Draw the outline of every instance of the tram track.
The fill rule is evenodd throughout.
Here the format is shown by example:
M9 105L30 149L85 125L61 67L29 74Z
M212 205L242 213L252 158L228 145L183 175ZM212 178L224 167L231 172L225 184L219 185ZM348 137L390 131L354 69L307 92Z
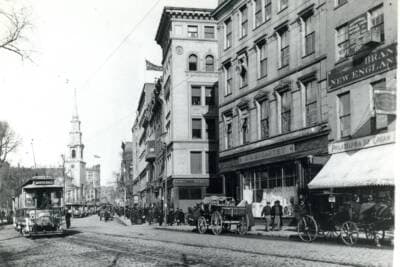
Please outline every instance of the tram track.
M326 264L331 264L335 265L339 264L343 266L355 266L360 267L365 265L361 264L357 264L344 262L340 262L332 260L310 258L306 256L301 256L284 254L272 253L268 252L264 253L242 249L226 248L222 248L217 246L196 244L176 241L155 239L156 238L146 238L141 235L137 235L133 237L120 234L101 233L101 235L110 237L123 238L129 240L138 240L152 242L158 242L162 244L171 245L177 245L201 249L205 249L218 250L223 253L220 255L229 254L230 252L241 253L266 258L271 257L283 259L290 259L308 262L313 264L317 263ZM98 235L100 233L93 231L85 231L85 233L96 234ZM74 236L72 239L75 241L81 239ZM80 240L85 242L89 239L83 239ZM171 253L166 256L171 257ZM208 262L206 266L211 266ZM95 244L97 242L91 242ZM154 257L158 259L160 257ZM109 239L106 240L109 242ZM166 258L162 258L163 260Z

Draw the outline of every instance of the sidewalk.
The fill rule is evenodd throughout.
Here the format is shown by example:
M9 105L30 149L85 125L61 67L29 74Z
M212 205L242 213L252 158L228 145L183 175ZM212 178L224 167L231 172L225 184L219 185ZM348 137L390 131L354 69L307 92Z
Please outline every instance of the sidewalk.
M265 232L265 224L260 224L256 221L256 225L252 227L251 231L247 231L247 235L263 236L270 237L276 237L288 239L292 236L297 235L296 227L292 226L283 226L280 231L273 231ZM191 232L196 231L195 226L185 225L174 225L170 226L164 224L161 226L155 223L150 226L159 229L170 230L174 231ZM115 216L114 220L119 223L128 226L132 225L131 224L130 220L122 216L121 217ZM235 233L235 226L233 226L231 232L231 233Z

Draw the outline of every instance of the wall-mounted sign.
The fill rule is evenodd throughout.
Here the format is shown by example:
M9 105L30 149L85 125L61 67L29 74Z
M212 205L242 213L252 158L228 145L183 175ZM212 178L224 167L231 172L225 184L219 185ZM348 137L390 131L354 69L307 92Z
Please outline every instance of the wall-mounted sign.
M330 154L338 153L348 151L354 150L371 147L381 145L387 144L396 142L395 141L395 136L394 132L389 132L391 133L387 133L370 136L350 140L346 141L329 144L328 150Z
M388 46L378 50L372 52L364 57L360 63L356 65L352 62L346 64L332 70L328 74L328 86L329 90L337 88L360 79L365 78L373 74L380 72L389 70L395 68L397 64L396 59L397 51L396 44L392 44Z
M194 178L184 178L182 179L173 179L173 185L176 186L208 186L209 184L209 183L208 179Z
M54 185L54 180L37 180L39 181L34 181L34 184L37 185Z
M290 154L295 152L295 145L293 144L289 144L291 145L286 145L284 146L266 150L254 153L239 157L239 164L255 161L260 160L276 157L285 155Z

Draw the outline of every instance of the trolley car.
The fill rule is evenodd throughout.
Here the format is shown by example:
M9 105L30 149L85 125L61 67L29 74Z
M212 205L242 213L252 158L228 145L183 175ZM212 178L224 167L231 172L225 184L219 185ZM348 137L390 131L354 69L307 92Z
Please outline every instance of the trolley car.
M55 178L44 176L36 176L29 179L21 187L18 195L14 199L14 226L22 235L27 236L50 235L64 234L66 229L64 215L63 186L58 184Z

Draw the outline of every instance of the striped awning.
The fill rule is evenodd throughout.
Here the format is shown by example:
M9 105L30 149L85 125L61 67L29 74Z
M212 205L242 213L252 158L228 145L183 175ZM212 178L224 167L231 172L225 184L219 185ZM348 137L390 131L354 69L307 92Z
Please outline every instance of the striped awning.
M395 163L395 144L387 144L363 149L333 154L324 167L308 185L310 189L340 188L347 187L372 186L383 186L387 185L394 186L394 181L395 173L394 169Z

